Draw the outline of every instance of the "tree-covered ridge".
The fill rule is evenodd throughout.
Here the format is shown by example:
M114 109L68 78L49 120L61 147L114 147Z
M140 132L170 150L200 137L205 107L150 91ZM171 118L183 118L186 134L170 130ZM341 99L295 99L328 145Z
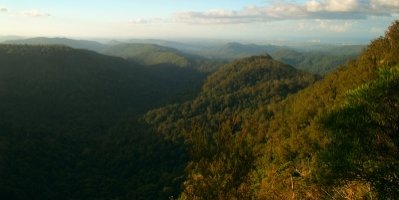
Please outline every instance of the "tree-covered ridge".
M313 83L318 78L314 76L274 60L268 55L240 59L224 66L208 77L198 97L183 104L176 104L148 112L145 117L148 122L156 126L158 132L174 139L181 139L190 146L190 161L187 166L188 177L183 186L182 199L194 199L198 198L209 199L240 199L249 197L251 192L248 186L250 182L250 172L255 168L255 159L257 155L252 146L257 136L247 132L249 127L255 125L246 119L262 106L279 102L288 95L296 92Z
M290 66L274 60L268 55L256 56L235 61L220 68L207 78L198 97L191 101L180 104L171 105L160 109L149 112L146 116L147 121L157 124L161 127L168 127L175 126L177 121L178 123L184 121L187 127L192 125L186 121L194 120L207 121L211 129L215 128L222 121L244 110L255 110L258 105L266 104L279 101L285 98L288 94L296 92L314 82L317 78L314 76L298 70ZM167 135L174 131L166 129L161 131ZM175 136L180 134L175 132Z
M179 187L186 156L184 148L164 140L153 132L136 118L149 109L165 104L184 100L195 94L206 75L194 70L169 67L167 72L157 69L141 66L116 57L106 56L86 50L78 50L62 46L0 45L0 195L6 199L164 199L179 193Z
M184 53L176 49L155 44L129 43L121 43L103 49L101 53L114 56L120 57L143 65L155 67L166 67L175 66L185 68L192 68L203 72L207 72L212 71L216 69L225 62L218 60L212 60L208 59L198 56Z
M115 56L121 57L127 59L146 65L168 64L172 64L181 67L187 67L191 65L191 62L187 56L175 49L161 46L153 44L131 44L123 43L119 44L105 48L102 53Z

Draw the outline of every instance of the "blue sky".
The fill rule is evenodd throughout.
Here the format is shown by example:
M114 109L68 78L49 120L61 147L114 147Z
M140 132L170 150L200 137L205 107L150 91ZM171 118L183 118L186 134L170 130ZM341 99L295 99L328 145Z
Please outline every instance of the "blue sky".
M148 0L142 1L132 0L9 0L0 0L0 35L40 36L84 38L108 38L113 39L134 38L188 39L193 38L258 41L310 41L333 42L366 42L382 34L392 21L399 18L399 0L265 0L161 0Z

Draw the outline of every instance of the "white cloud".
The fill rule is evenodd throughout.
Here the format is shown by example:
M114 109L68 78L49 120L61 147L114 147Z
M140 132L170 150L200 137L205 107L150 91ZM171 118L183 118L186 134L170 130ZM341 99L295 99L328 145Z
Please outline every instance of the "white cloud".
M167 22L167 19L163 18L147 18L149 19L141 18L136 18L138 19L134 19L129 22L132 24L138 25L149 24L158 24Z
M360 4L358 0L329 0L325 2L325 11L336 12L346 12L355 11L360 8Z
M263 11L255 7L248 7L241 11L235 11L220 9L216 9L210 10L203 12L184 12L176 13L173 19L177 22L190 23L203 24L216 23L220 24L229 23L242 23L253 22L259 20L259 18L262 18Z
M203 24L248 23L257 22L261 22L277 20L315 19L335 20L338 19L347 19L351 20L356 19L365 19L371 16L391 16L397 12L394 11L399 10L399 0L309 0L305 3L290 3L285 1L267 6L251 6L245 7L239 10L234 10L216 9L200 12L192 12L194 11L176 13L174 17L175 21L184 23Z
M319 1L313 0L309 1L308 1L306 5L307 10L310 12L318 12L322 10L323 10L323 6L322 5Z
M23 15L31 17L48 17L52 16L48 13L43 12L38 10L28 10L30 11L26 11L22 12Z
M399 1L397 0L371 0L371 1L374 5L379 6L394 8L398 9L399 7Z

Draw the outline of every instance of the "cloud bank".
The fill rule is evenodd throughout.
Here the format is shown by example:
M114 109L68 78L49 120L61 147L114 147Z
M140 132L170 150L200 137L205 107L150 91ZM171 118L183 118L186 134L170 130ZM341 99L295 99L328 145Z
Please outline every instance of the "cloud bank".
M310 19L333 20L350 20L365 19L372 16L391 16L399 12L399 0L309 0L304 3L277 3L267 6L248 6L240 10L233 10L217 9L200 12L188 11L190 12L179 12L174 15L174 19L176 22L197 24L225 24L248 23L282 20Z

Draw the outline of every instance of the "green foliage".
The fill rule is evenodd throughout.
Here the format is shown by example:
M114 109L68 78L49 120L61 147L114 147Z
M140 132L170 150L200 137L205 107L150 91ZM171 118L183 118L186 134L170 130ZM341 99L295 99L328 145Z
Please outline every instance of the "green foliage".
M321 168L319 173L324 180L337 182L348 181L365 181L370 183L376 191L380 199L395 199L399 194L399 172L397 167L399 163L399 138L397 134L399 133L399 96L397 92L399 89L399 67L394 67L390 68L386 67L381 69L379 73L379 78L350 92L349 93L343 106L334 110L326 116L322 123L331 135L331 142L322 153L320 162Z

